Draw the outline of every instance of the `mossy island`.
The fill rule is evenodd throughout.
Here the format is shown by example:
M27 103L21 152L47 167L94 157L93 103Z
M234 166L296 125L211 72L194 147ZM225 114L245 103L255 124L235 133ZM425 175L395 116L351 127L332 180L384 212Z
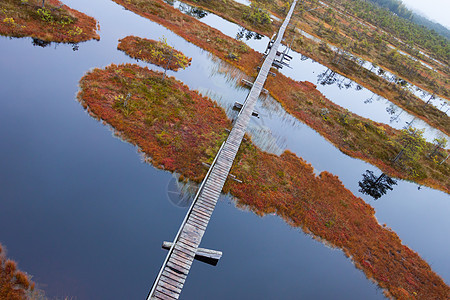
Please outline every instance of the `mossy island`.
M120 40L117 48L133 58L157 65L166 69L176 71L187 68L191 64L192 58L187 57L181 52L170 46L165 38L161 38L159 41L132 36L128 36Z
M0 299L16 300L29 299L38 299L38 297L32 297L38 295L39 291L35 290L35 284L31 281L29 276L25 273L19 270L16 262L7 258L6 256L6 252L3 246L0 243Z
M243 183L228 180L223 190L236 197L238 204L259 214L276 213L293 226L300 227L306 232L344 251L353 261L357 267L363 270L367 277L376 281L388 297L405 298L446 298L450 290L445 283L416 252L405 246L393 231L378 224L372 207L346 189L337 177L327 172L316 176L312 167L302 159L287 151L279 156L260 151L248 138L241 146L231 172ZM108 124L124 139L137 146L148 156L148 160L156 167L179 173L181 180L201 181L206 172L202 163L211 161L228 134L226 130L231 124L222 108L208 98L202 96L171 77L162 78L162 74L136 65L109 65L104 69L93 69L81 79L78 99L91 116Z
M98 26L96 20L76 10L70 8L57 0L2 0L0 3L0 35L15 37L30 37L47 42L73 43L77 43L94 39L99 40L100 38L97 32Z

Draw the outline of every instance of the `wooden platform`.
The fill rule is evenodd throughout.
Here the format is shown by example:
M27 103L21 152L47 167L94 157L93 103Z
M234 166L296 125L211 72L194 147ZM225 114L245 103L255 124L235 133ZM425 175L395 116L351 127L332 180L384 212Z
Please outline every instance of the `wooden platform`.
M227 139L220 149L203 182L180 228L149 294L147 299L178 299L205 231L239 148L256 103L266 80L280 44L293 12L297 0L294 0L289 12L280 29L268 55L265 60L245 102Z

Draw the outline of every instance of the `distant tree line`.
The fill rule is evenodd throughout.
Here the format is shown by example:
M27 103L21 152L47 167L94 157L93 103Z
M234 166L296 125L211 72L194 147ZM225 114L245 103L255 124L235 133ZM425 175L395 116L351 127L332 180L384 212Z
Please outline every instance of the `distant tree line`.
M411 47L415 45L419 45L423 48L430 51L434 57L442 61L450 61L450 40L434 31L399 16L395 13L391 12L388 7L382 7L374 3L376 1L402 1L398 0L328 0L332 3L338 4L343 7L345 11L355 16L365 20L381 28L392 35L401 38L404 42ZM401 6L397 6L397 10L404 12L405 9ZM392 8L396 5L392 3Z
M372 2L382 7L387 8L392 12L403 18L410 20L412 19L413 15L412 11L407 8L403 3L401 0L369 0Z
M401 0L369 0L372 2L377 4L382 7L387 8L392 12L405 19L410 20L419 25L422 25L426 27L431 30L433 30L438 33L449 39L450 39L450 30L444 26L438 23L432 21L427 18L412 11L407 8Z

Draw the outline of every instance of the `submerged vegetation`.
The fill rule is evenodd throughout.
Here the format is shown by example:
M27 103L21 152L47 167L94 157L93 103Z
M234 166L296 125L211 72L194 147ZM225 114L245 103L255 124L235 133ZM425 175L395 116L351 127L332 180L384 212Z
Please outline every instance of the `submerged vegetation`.
M0 243L0 299L16 300L29 299L29 295L34 291L34 284L27 275L18 269L16 262L13 261L6 258L5 251Z
M96 31L98 27L95 19L68 7L57 0L48 0L44 1L36 0L2 0L0 3L0 35L15 37L30 37L48 42L76 43L93 39L99 40L100 38Z
M269 76L266 86L272 96L291 114L318 132L342 151L348 155L365 160L375 165L388 175L410 180L445 191L450 193L450 184L449 180L450 170L448 163L441 163L431 159L425 154L426 150L433 148L433 144L427 143L419 160L414 161L392 162L404 145L398 142L401 132L387 125L374 122L350 112L335 104L323 96L314 85L308 82L297 82L279 73L275 78ZM251 76L256 76L256 69L263 55L246 46L243 42L233 39L189 16L182 13L164 2L157 0L151 0L144 2L133 0L126 1L120 0L113 0L128 9L163 25L189 41L233 65ZM448 154L448 150L441 150L439 157L444 157Z
M224 190L237 198L238 204L246 207L259 214L276 213L293 226L299 227L334 246L342 249L347 256L351 257L357 267L363 270L368 278L376 280L387 296L399 298L446 299L450 289L419 255L404 245L393 231L378 224L372 207L346 189L336 176L326 172L316 176L312 167L293 153L286 151L280 156L261 151L248 139L243 141L231 171L242 183L227 181ZM93 117L112 126L121 137L136 145L148 156L148 160L156 167L180 173L180 180L200 181L206 172L202 164L211 162L231 125L223 109L209 99L201 96L173 78L162 80L159 73L134 65L111 65L103 69L93 69L81 79L78 99Z
M168 45L167 41L164 37L159 41L132 36L128 36L120 40L119 39L118 49L125 52L128 55L133 58L139 59L171 70L176 71L180 68L184 69L190 65L192 59L187 57L181 52Z

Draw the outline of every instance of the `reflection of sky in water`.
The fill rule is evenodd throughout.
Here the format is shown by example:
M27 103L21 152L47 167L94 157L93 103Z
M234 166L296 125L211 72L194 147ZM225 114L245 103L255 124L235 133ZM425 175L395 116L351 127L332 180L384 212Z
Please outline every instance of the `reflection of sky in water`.
M0 75L3 83L0 116L0 139L2 143L0 161L0 241L8 247L11 257L19 261L19 266L34 276L34 280L44 286L51 297L76 297L82 299L133 299L145 297L166 253L159 248L162 241L172 239L186 211L167 202L167 185L172 175L143 164L137 156L135 147L111 137L111 131L86 114L74 98L79 80L88 69L114 64L135 62L117 49L117 40L131 34L154 39L165 36L171 44L193 58L192 66L176 73L167 72L185 82L190 88L217 95L213 99L231 104L244 99L249 90L234 87L233 80L217 73L218 66L207 53L160 26L135 15L110 1L67 0L67 4L97 18L101 25L101 42L81 43L78 51L73 51L70 45L52 45L46 48L33 47L29 39L1 39ZM277 217L269 216L261 218L247 212L236 210L225 196L217 207L202 243L203 247L218 249L224 252L224 257L216 268L199 263L194 264L183 292L185 298L229 299L234 298L278 298L281 289L285 298L336 298L381 299L381 292L338 251L333 251L287 225ZM427 188L418 192L415 184L401 182L394 190L377 202L370 202L376 207L378 219L398 232L401 238L428 261L438 273L448 279L449 262L445 252L449 244L443 237L449 227L443 214L448 210L448 196ZM279 104L267 98L256 106L262 118L253 120L249 131L271 136L278 148L286 147L313 164L317 171L327 170L338 175L347 187L357 195L357 183L365 169L377 170L368 164L345 156L315 132L283 111ZM143 66L161 70L157 67L138 62Z
M420 99L424 101L429 101L429 93L414 85L410 83L407 83L407 89ZM429 103L437 108L442 111L448 114L448 104L449 106L448 100L440 97L436 97L436 98L429 102ZM380 75L378 72L380 68L379 67L375 67L370 63L352 54L348 54L352 57L356 57L361 63L363 67L375 74ZM323 40L310 34L302 30L297 29L297 31L307 38L319 43ZM392 78L396 78L398 77L387 71L381 76L387 80L389 80ZM338 48L332 45L328 45L333 51L337 51ZM424 64L421 60L420 63Z
M250 6L251 2L248 0L234 0L235 2L248 6Z

